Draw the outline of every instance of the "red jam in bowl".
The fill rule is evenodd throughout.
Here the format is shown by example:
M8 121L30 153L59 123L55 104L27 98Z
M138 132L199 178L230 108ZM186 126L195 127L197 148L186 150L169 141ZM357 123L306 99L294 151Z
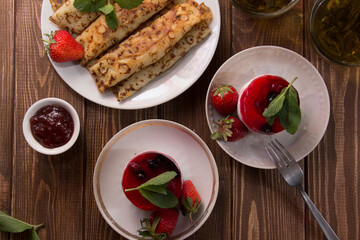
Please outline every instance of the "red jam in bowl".
M262 114L272 100L280 93L282 89L288 86L289 82L282 78L277 76L269 75L264 75L258 77L251 81L248 85L240 94L239 106L238 113L240 118L247 127L253 131L258 133L271 135L280 132L284 130L284 129L280 124L278 119L276 118L273 125L269 125L266 119Z
M122 184L123 190L127 198L137 207L143 210L148 211L155 211L160 209L159 207L151 203L141 195L140 191L131 191L125 192L125 189L135 188L153 178L167 171L175 171L178 175L168 183L167 189L169 190L179 199L181 195L182 187L182 182L181 173L175 161L170 158L170 157L160 153L152 151L149 151L139 154L128 163L124 171L122 180Z
M37 141L43 146L47 148L54 148L62 146L66 144L71 138L73 134L74 130L74 122L70 114L67 110L60 106L50 105L40 108L30 120L31 130L32 134Z

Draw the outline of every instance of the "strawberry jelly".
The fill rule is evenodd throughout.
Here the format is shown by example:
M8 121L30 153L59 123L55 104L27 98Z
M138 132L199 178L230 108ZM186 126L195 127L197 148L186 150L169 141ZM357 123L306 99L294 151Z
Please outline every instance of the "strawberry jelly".
M182 184L181 173L177 165L174 160L167 156L157 152L149 151L139 154L128 163L125 169L122 180L122 184L123 190L127 198L137 207L143 210L148 211L155 211L161 209L157 206L156 206L143 197L139 191L133 191L125 192L125 189L135 188L142 184L166 171L174 171L178 174L174 179L169 182L167 189L169 190L179 199L181 194L182 188Z
M71 138L74 131L74 123L72 118L69 112L61 106L47 105L38 110L35 115L31 117L30 122L31 126L31 130L34 137L41 145L47 148L54 148L59 147L66 144Z
M272 126L269 125L266 119L262 114L272 100L280 93L282 89L288 86L289 82L282 78L277 76L268 75L264 75L258 77L251 81L241 94L239 102L239 116L246 126L253 131L258 133L271 135L280 132L284 130L284 129L280 124L278 119L276 118Z

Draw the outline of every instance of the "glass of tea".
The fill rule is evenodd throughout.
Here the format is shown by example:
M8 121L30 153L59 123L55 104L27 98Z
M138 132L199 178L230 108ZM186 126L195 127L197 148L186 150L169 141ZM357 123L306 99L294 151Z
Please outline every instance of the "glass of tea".
M310 18L310 35L316 49L324 58L336 63L351 66L360 66L360 0L318 0L313 7Z
M253 17L260 18L270 18L278 16L283 14L292 8L300 0L232 0L235 6L236 6L241 10L247 14Z

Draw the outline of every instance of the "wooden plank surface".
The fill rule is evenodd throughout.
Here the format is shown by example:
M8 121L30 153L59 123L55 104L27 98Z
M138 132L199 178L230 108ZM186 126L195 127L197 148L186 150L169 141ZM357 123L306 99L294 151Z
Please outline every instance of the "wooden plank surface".
M37 100L48 97L57 97L69 102L77 111L81 120L79 124L84 125L84 99L69 88L56 73L45 54L40 29L40 16L42 1L36 0L32 0L16 4L15 45L15 78L16 86L14 98L15 116L14 125L19 127L14 128L14 145L12 193L12 208L11 213L15 217L34 224L45 223L45 227L38 232L41 239L81 239L83 232L83 186L84 139L83 128L77 142L74 147L65 153L55 156L47 156L37 153L26 143L21 130L23 116L28 108ZM27 239L27 234L13 236L17 239Z
M233 198L234 212L233 218L235 223L233 231L234 235L233 239L305 239L305 232L303 228L305 215L304 208L304 204L300 196L295 189L287 185L287 184L276 170L260 170L252 168L236 162L233 168L234 182L233 187L236 193ZM235 7L233 7L232 16L232 49L234 54L251 47L262 45L271 45L280 46L302 54L303 50L303 6L301 0L294 8L284 15L277 18L263 20L249 17Z
M274 19L262 20L250 18L233 6L230 0L219 1L221 9L221 33L219 43L213 59L201 78L189 89L171 101L156 107L140 110L119 110L103 107L84 99L65 84L52 67L46 55L41 41L40 18L42 0L30 0L19 3L9 0L5 0L0 8L6 13L1 16L0 28L3 33L0 37L1 88L0 143L0 210L31 223L45 223L45 227L39 231L40 239L124 239L111 228L101 216L94 199L92 182L94 166L101 151L109 139L121 129L135 122L147 119L166 119L180 123L196 132L210 148L218 165L220 181L219 195L214 209L208 220L190 239L326 239L295 188L288 186L276 170L260 170L246 166L230 158L211 138L205 115L205 100L207 88L216 70L230 57L241 50L260 45L274 45L284 47L303 55L317 68L324 79L329 91L331 102L331 114L327 132L319 145L301 164L305 173L304 187L311 198L342 239L360 239L360 201L359 165L360 161L359 144L359 115L360 67L345 67L329 63L323 60L312 47L308 37L308 19L315 0L301 0L294 8L284 15ZM48 157L33 151L25 141L21 128L23 116L32 103L46 97L59 97L71 103L80 114L81 130L78 141L71 150L58 156ZM28 239L28 234L12 234L0 233L0 240L17 239Z
M360 189L359 174L360 170L359 165L360 161L359 146L359 140L360 132L359 128L360 110L359 100L360 82L360 68L342 66L328 62L320 57L310 42L307 28L305 40L306 46L305 57L311 61L318 70L325 81L329 92L331 104L330 115L330 119L327 131L321 143L310 155L307 164L307 183L306 187L310 197L337 233L340 239L359 239L360 235L360 214L359 201ZM307 209L306 227L308 239L326 239L311 214ZM312 7L315 1L313 0L306 4L305 13L307 17L305 23L307 27L309 18Z
M0 51L2 54L0 80L0 103L1 101L0 110L0 127L1 131L0 146L0 210L11 215L12 164L13 152L12 146L14 142L13 135L13 130L14 126L12 121L14 114L14 88L15 84L14 77L14 31L9 31L9 29L14 29L15 10L13 1L6 1L0 5L0 9L2 13L8 13L6 14L1 14L0 19L0 30L2 33L0 36ZM10 235L0 231L0 240L9 239Z

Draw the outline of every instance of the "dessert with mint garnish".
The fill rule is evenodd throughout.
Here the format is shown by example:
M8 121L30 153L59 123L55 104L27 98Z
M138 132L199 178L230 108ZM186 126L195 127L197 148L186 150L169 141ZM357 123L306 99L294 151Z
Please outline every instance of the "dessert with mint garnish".
M122 187L127 198L137 207L146 211L155 211L161 208L172 208L178 205L182 190L182 179L180 170L175 161L168 156L154 151L149 151L139 154L128 163L124 171L122 182Z
M285 129L289 134L295 134L301 122L301 115L300 104L297 90L292 85L297 78L294 78L290 83L281 77L270 75L264 75L258 77L253 80L240 91L238 114L240 118L247 127L254 132L264 134L270 135L281 132Z

